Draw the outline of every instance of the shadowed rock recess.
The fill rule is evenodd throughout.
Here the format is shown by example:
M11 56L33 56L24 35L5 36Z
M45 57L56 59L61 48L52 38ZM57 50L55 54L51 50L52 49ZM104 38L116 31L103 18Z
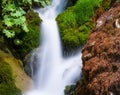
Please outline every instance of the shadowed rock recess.
M120 4L116 4L110 9L104 13L98 18L96 22L96 26L90 36L85 46L82 51L83 55L82 57L83 63L83 76L81 80L79 81L75 90L75 95L120 95Z

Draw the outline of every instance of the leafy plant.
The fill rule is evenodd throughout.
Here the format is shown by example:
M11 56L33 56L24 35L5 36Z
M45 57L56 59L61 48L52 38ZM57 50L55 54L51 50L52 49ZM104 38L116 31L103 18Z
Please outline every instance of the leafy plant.
M44 8L45 6L50 4L50 0L34 0L34 2L37 2L40 3Z
M3 23L5 27L4 26L3 32L7 38L12 38L16 35L16 31L14 31L14 28L17 27L21 28L21 31L27 32L30 30L28 30L25 16L26 12L19 6L16 6L14 3L14 1L10 1L4 0L2 2L2 6L3 10L2 11L3 19Z
M18 35L18 34L17 30L16 32L14 28L19 28L21 32L25 32L25 33L29 32L29 31L26 18L26 14L27 12L26 7L29 7L29 9L31 8L32 4L32 0L2 0L2 6L1 4L2 8L3 24L4 25L3 30L4 35L8 38L15 38L16 34ZM50 1L48 0L33 0L35 2L37 2L41 3L42 6L45 6L45 2L47 3Z

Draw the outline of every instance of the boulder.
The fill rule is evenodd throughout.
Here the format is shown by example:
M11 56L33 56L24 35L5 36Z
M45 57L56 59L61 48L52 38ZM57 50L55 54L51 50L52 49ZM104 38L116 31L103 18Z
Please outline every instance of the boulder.
M120 4L118 3L117 3L110 9L104 13L97 19L95 28L90 35L90 36L87 42L82 51L83 55L82 54L83 66L82 72L83 70L83 75L82 79L78 82L75 92L75 95L120 95L120 26Z
M3 64L5 63L9 65L9 69L10 67L12 72L12 77L14 80L14 82L17 88L21 90L23 92L29 89L32 85L32 80L27 76L22 68L22 64L23 65L21 61L21 60L15 58L11 55L7 53L3 52L5 51L0 50L0 64ZM4 69L4 64L3 66ZM5 73L7 73L6 71Z

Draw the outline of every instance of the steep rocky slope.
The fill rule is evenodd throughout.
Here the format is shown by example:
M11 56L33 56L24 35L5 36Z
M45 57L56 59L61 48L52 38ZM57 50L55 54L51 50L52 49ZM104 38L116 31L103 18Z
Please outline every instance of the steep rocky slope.
M83 63L83 67L82 72L83 70L83 75L82 79L78 83L75 91L75 95L120 95L120 4L118 3L116 3L113 7L104 13L98 18L96 22L96 26L90 35L90 36L85 46L82 51L83 55L82 57Z
M0 95L8 95L9 92L9 95L19 95L21 91L22 92L23 92L27 90L28 88L29 90L29 88L32 83L31 79L27 76L22 68L23 68L23 64L21 60L17 59L13 56L11 52L6 45L4 41L3 37L0 36Z

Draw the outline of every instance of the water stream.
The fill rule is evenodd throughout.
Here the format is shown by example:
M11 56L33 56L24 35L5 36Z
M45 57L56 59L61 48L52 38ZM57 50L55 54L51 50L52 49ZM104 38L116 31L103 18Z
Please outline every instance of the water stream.
M63 11L67 2L65 1L67 0L52 0L50 5L44 8L42 8L35 10L35 11L39 13L40 18L43 20L40 27L41 35L40 39L41 43L39 47L34 51L32 56L31 59L31 64L32 76L34 83L33 87L27 92L22 95L64 95L64 90L66 85L68 85L75 84L76 82L80 77L81 70L82 66L81 61L81 52L76 55L66 59L67 58L63 58L62 53L61 43L57 24L55 20L56 16ZM33 65L36 65L36 68L33 68Z

